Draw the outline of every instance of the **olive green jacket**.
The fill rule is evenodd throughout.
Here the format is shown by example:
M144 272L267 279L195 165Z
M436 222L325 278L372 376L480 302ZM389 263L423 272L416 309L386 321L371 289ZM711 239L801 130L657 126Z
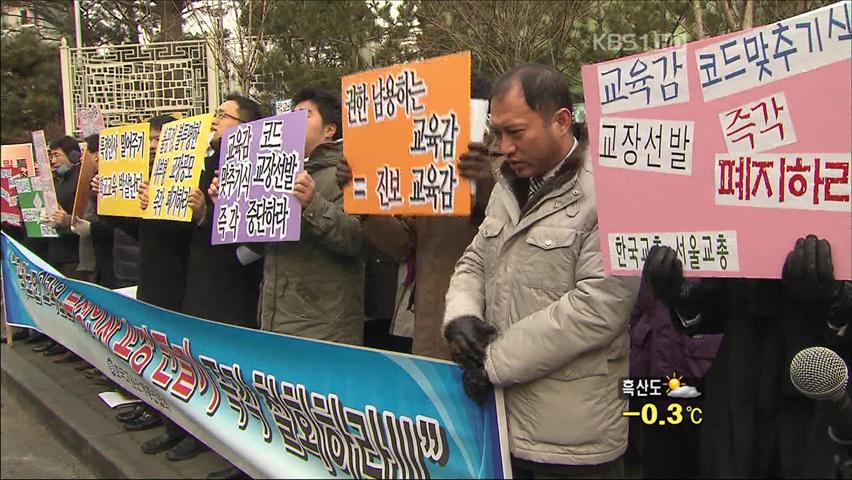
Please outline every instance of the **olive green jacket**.
M308 338L358 345L363 344L364 300L364 267L361 255L363 242L361 223L356 216L346 214L343 209L343 194L336 181L336 170L342 159L342 142L337 141L318 145L304 165L316 183L316 193L312 201L302 212L301 237L300 241L271 243L266 246L263 283L261 292L260 309L261 329Z

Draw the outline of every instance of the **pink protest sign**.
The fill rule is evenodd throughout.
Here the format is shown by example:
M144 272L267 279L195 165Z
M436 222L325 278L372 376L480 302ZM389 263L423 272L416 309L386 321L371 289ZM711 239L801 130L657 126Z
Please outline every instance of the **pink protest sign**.
M88 107L79 109L76 114L76 120L77 126L81 133L81 137L85 138L93 134L96 134L105 129L105 122L102 114L97 105L91 103Z
M850 2L842 2L762 27L584 67L582 71L590 141L590 158L594 169L602 253L606 272L617 275L639 275L649 247L662 243L677 250L687 276L712 277L780 278L785 258L799 237L812 233L831 242L835 276L840 279L852 279L852 178L850 174L852 135L850 85L852 81L852 36Z

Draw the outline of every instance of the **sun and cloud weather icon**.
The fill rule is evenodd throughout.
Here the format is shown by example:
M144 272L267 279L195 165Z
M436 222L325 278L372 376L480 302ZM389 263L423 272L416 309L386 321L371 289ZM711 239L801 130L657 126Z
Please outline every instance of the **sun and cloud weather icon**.
M666 384L667 388L666 395L673 398L697 398L702 394L696 388L688 385L683 380L683 375L679 376L673 372L671 377L666 374Z

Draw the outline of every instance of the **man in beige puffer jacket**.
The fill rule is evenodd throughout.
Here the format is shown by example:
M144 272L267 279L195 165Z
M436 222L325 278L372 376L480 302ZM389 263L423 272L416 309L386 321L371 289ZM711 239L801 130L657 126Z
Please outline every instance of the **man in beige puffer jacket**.
M617 477L623 475L622 455L626 449L628 422L622 415L628 402L620 396L619 379L628 375L628 316L638 293L639 278L607 277L603 272L592 174L585 158L585 146L577 140L584 137L572 121L570 92L567 79L555 69L539 65L524 65L508 73L497 83L491 101L491 129L498 136L500 150L506 157L477 235L457 264L446 298L445 334L457 362L463 367L466 392L475 399L483 398L489 384L504 387L513 467L516 477Z

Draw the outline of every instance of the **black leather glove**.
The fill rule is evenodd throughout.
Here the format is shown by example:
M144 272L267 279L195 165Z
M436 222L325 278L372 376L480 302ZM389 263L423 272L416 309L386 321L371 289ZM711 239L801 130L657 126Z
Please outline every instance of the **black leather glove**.
M827 240L820 239L815 235L811 234L804 238L799 238L793 249L788 255L782 268L782 280L788 293L799 300L808 301L828 301L834 299L839 293L841 289L841 282L835 280L831 255L831 246Z
M483 404L487 396L488 391L492 386L483 367L481 366L477 368L469 368L463 370L463 384L465 392L471 399L481 405Z
M451 321L445 329L444 335L450 346L453 360L466 370L472 368L480 368L484 361L486 347L496 335L497 331L493 326L484 322L478 318L470 316L465 316Z
M695 284L689 282L684 278L682 261L677 258L677 252L668 246L660 246L654 245L649 251L643 269L643 275L651 286L655 298L663 302L668 306L675 309L680 313L690 317L697 315L694 307L690 305L691 298L697 289Z
M654 297L672 307L679 302L685 280L683 273L682 263L677 257L677 253L668 246L660 246L654 245L649 251L643 269L643 274L651 286Z

